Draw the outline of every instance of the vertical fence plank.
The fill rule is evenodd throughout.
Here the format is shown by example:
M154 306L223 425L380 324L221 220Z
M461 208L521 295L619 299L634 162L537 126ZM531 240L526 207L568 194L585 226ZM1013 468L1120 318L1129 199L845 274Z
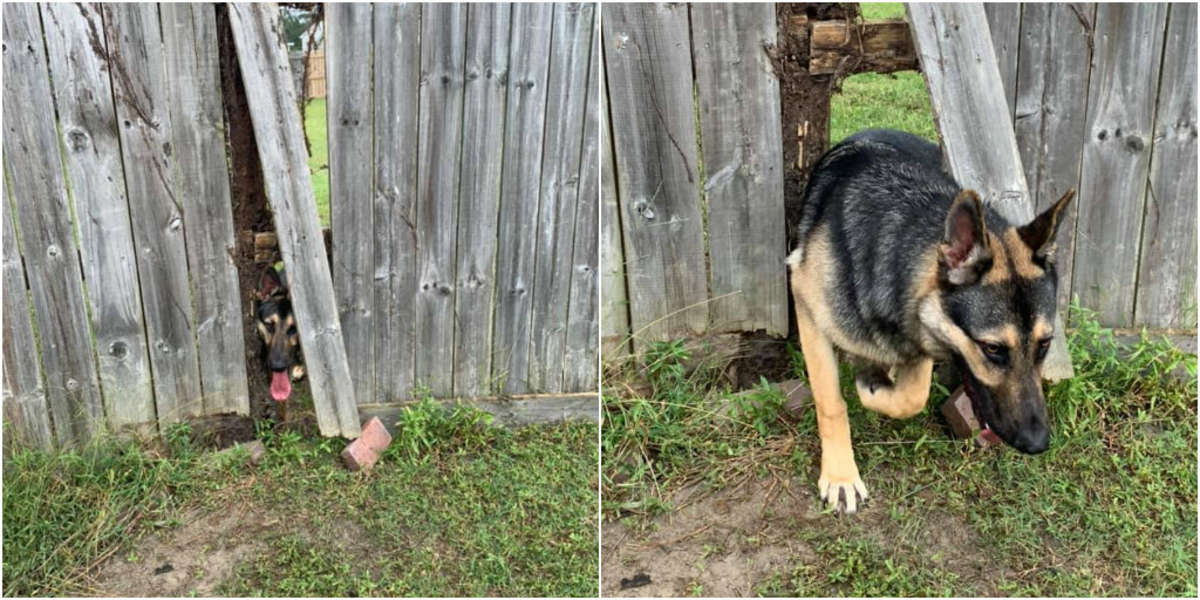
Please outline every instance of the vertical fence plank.
M417 352L415 358L415 378L437 397L447 397L453 395L453 315L455 291L455 245L461 148L465 59L466 7L461 4L427 4L423 7L421 56L420 121L418 138L417 253L418 287L416 297Z
M1196 89L1197 5L1177 3L1171 4L1158 95L1146 212L1142 233L1142 245L1134 324L1138 326L1194 329L1197 324L1196 274L1197 270L1197 190Z
M274 5L230 3L229 7L230 23L241 69L260 159L265 176L266 194L273 210L280 250L288 273L292 300L313 394L318 425L322 435L355 438L361 434L358 412L341 334L333 288L315 203L299 115L296 107L286 49L278 35L280 28L278 12Z
M3 151L20 238L19 253L25 258L41 350L46 396L53 418L57 445L86 442L103 424L103 407L91 345L80 267L56 135L47 65L37 7L33 4L7 4L3 6L3 109L11 117L4 120Z
M611 114L617 117L612 122L627 277L633 333L641 339L658 340L679 336L697 336L706 332L708 319L708 289L699 188L699 175L687 6L682 4L608 4L603 6L605 55Z
M588 70L585 119L582 135L582 155L579 167L579 190L573 236L572 262L565 357L563 367L563 392L595 391L598 384L598 310L599 178L600 100L599 69L600 55L599 22L592 19L591 53Z
M374 125L371 64L373 23L371 5L358 3L331 3L326 7L327 123L329 158L330 208L334 240L332 265L334 286L347 358L358 404L375 399L374 321L375 317L373 278L374 243L372 161Z
M600 244L601 296L600 300L601 354L605 360L622 356L631 351L628 304L626 285L622 232L615 176L615 161L611 135L609 104L605 74L602 69L598 75L600 87L599 97L600 109L600 182L601 204L603 216L600 223Z
M418 107L421 5L410 4L377 4L374 10L374 87L375 93L374 146L374 250L374 314L376 378L374 402L384 403L411 396L414 372L415 309L412 302L417 290L415 209L417 158ZM372 401L359 398L359 404Z
M33 332L23 262L17 246L9 200L5 192L0 194L3 246L3 414L8 426L4 432L6 447L12 439L18 443L48 449L53 445L53 437L41 375L38 352Z
M493 354L492 374L500 393L514 394L527 392L533 276L536 246L537 211L551 35L552 6L548 4L515 4L512 8L512 32L510 53L500 211L498 225L498 249L496 273L497 300L492 348Z
M152 4L103 5L104 19L125 173L149 343L158 420L161 426L202 414L203 410L184 234L185 207L175 192L170 110L157 6Z
M504 154L496 150L503 147L506 88L509 67L510 7L505 4L473 4L469 6L466 58L466 79L464 97L461 185L457 238L457 276L454 318L454 396L480 396L490 394L491 345L494 292L494 270L497 248L496 230L500 198L500 179Z
M692 28L703 154L711 278L710 320L713 331L761 331L780 336L787 334L787 297L783 259L786 254L783 196L780 93L768 51L776 42L775 12L771 4L696 4L692 6Z
M1102 325L1119 327L1132 325L1138 252L1153 134L1154 93L1158 83L1167 4L1102 4L1097 7L1095 52L1088 95L1089 105L1083 161L1072 291L1079 296L1081 303L1097 310Z
M229 175L225 152L223 107L220 88L215 11L210 4L160 4L167 78L170 83L171 139L174 163L175 195L181 201L186 219L186 245L195 308L196 330L204 414L238 413L250 413L243 335L240 318L241 304L237 273L233 255L235 244Z
M41 5L49 60L66 169L70 181L80 245L83 270L97 351L99 378L109 425L115 429L155 423L155 407L130 217L126 199L117 125L99 9L96 5L49 3Z
M572 261L572 235L576 217L583 124L594 5L589 3L558 3L554 10L543 151L537 225L537 242L534 274L528 386L530 392L561 392Z
M1021 10L1023 5L1017 2L1007 3L983 3L991 35L1010 116L1014 114L1015 98L1017 87L1016 83L1017 77L1020 36L1023 26Z
M1048 208L1069 190L1078 186L1087 111L1087 89L1091 55L1089 30L1079 19L1094 22L1094 5L1070 6L1063 4L1024 3L1023 10L1014 127L1024 169L1037 212ZM1058 277L1059 311L1065 316L1070 301L1075 227L1080 202L1072 202L1062 220L1057 238L1055 260Z

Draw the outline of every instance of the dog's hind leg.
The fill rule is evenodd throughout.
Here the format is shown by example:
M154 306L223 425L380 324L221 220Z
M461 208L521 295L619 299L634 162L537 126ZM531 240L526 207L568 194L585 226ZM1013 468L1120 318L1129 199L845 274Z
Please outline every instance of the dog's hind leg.
M859 397L864 407L890 417L899 419L912 417L923 410L928 399L931 384L933 363L932 359L924 358L913 363L895 366L892 378L877 370L866 371L855 379Z
M866 501L868 492L860 477L853 453L846 405L839 390L838 367L833 346L828 337L820 331L805 310L796 302L796 309L800 340L816 408L818 430L821 440L821 472L818 484L821 497L836 510L840 510L839 501L844 502L845 513L855 513L860 499Z

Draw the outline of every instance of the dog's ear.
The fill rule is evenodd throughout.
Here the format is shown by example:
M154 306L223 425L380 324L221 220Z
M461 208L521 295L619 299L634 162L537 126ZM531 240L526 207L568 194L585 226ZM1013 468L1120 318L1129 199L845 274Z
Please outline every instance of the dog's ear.
M261 276L256 290L259 299L266 299L286 290L279 274L273 266L268 266L263 272Z
M944 239L939 246L939 259L944 271L945 279L954 285L965 285L975 282L981 273L991 264L992 254L988 246L982 203L974 190L963 190L955 197L946 219Z
M1067 207L1075 194L1075 189L1070 189L1057 202L1030 222L1017 230L1020 237L1033 252L1035 256L1044 259L1052 256L1055 248L1054 242L1058 228L1063 219Z

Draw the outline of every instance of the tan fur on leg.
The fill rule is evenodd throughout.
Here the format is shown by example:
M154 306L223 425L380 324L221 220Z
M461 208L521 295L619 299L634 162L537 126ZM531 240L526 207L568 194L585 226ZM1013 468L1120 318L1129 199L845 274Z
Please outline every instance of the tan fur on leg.
M860 400L864 407L890 417L900 419L912 417L924 409L929 395L933 364L932 359L926 358L911 364L895 366L892 376L893 385L889 386L879 386L873 391L860 384L856 385Z

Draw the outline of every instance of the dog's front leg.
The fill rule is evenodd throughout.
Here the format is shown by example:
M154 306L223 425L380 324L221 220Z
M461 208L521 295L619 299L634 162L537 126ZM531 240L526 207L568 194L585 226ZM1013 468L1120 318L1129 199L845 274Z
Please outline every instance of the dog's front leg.
M820 497L837 511L843 510L849 514L855 513L860 500L865 501L869 494L861 479L854 459L846 406L839 389L836 357L831 341L815 325L807 312L797 303L796 309L800 340L816 408L818 429L821 440L821 471L819 482Z

